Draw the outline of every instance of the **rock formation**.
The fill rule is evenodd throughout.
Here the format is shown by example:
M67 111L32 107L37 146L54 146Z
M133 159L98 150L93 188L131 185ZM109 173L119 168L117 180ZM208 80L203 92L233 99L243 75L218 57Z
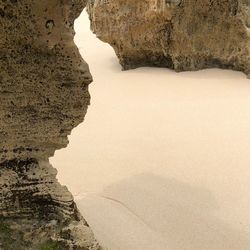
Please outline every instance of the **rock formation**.
M101 40L110 44L114 49L124 70L144 66L155 66L171 68L177 71L194 70L215 67L226 68L243 71L250 76L250 0L245 0L142 0L89 0L88 5L88 10L90 17L92 30Z
M49 157L53 156L55 150L66 147L68 143L67 137L73 128L83 121L90 99L88 91L88 86L92 79L87 65L81 57L77 48L73 41L74 34L73 23L86 5L85 0L21 0L0 0L0 23L1 27L0 48L0 95L1 99L0 106L0 249L4 250L53 249L100 249L89 227L78 211L71 195L67 189L59 184L56 178L56 171L49 163Z

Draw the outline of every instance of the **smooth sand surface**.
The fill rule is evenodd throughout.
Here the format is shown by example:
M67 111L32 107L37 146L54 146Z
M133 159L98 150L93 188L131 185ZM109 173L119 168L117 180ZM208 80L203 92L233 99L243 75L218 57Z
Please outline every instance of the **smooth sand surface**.
M176 73L168 69L146 68L122 72L111 47L99 41L89 30L89 23L85 13L76 22L76 42L84 58L89 64L94 80L90 88L92 100L85 122L75 129L70 137L70 143L68 148L58 151L51 161L59 172L59 180L68 187L75 197L80 210L91 226L98 240L110 250L243 250L250 250L250 81L243 73L214 69L195 72Z

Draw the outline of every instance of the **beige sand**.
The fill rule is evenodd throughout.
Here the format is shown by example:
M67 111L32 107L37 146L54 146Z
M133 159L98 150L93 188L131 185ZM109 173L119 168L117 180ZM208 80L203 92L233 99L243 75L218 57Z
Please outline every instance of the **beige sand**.
M176 73L166 69L148 68L122 72L112 49L106 44L102 43L90 33L87 17L84 13L77 21L76 28L77 33L76 40L83 56L89 64L95 81L90 88L92 100L85 122L73 131L68 148L57 152L51 161L59 170L59 178L62 183L67 185L74 194L82 213L93 229L99 241L110 250L156 250L160 249L181 250L250 250L250 91L250 82L243 73L221 70L207 70L196 72Z

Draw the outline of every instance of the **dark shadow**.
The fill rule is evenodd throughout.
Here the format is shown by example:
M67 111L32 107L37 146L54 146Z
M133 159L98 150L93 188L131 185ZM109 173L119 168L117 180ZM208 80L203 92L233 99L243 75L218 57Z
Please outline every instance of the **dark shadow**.
M246 76L243 72L231 70L230 69L210 68L208 69L202 69L195 71L190 71L178 72L177 74L181 77L187 79L187 78L192 79L209 79L214 80L212 79L230 80L228 79L235 80L248 80Z
M122 71L122 67L119 63L119 59L117 58L115 54L113 55L115 56L110 57L108 63L109 63L109 67L115 72L113 73L121 73ZM113 51L113 48L112 49Z
M112 69L114 73L132 72L136 72L136 74L141 74L139 73L146 74L165 74L167 78L167 76L172 75L181 80L184 78L185 80L190 79L206 79L211 80L215 79L217 80L219 79L223 81L228 80L236 80L234 81L241 80L245 80L247 84L248 80L243 72L230 70L231 69L222 69L216 68L202 69L195 71L190 71L176 72L173 70L168 68L160 67L140 67L133 69L123 71L118 59L115 55L108 60L108 62L110 69Z
M218 205L211 192L201 187L194 187L173 179L167 179L151 174L142 174L115 184L109 186L103 191L102 196L118 201L121 203L142 220L162 237L166 242L166 246L170 246L172 250L250 250L250 235L232 227L213 215Z

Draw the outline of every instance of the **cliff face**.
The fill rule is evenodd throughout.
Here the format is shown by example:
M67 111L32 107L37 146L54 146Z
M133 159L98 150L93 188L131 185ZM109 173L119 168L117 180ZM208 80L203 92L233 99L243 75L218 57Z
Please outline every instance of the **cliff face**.
M67 137L73 128L83 121L90 100L88 86L92 79L87 65L80 55L76 46L73 41L74 34L73 23L86 5L85 0L45 0L41 1L31 0L6 0L0 2L0 24L1 28L0 47L0 95L1 99L0 106L0 249L45 249L45 247L59 247L59 249L99 249L91 231L86 223L77 210L72 196L67 189L59 184L56 178L56 171L49 163L48 158L53 155L56 150L67 146L68 142Z
M243 71L250 76L250 2L247 0L182 0L146 0L142 1L126 0L90 0L88 3L88 12L90 16L92 30L101 40L110 44L114 49L124 70L144 66L155 66L171 68L177 71L194 70L205 68L215 67L226 68Z

